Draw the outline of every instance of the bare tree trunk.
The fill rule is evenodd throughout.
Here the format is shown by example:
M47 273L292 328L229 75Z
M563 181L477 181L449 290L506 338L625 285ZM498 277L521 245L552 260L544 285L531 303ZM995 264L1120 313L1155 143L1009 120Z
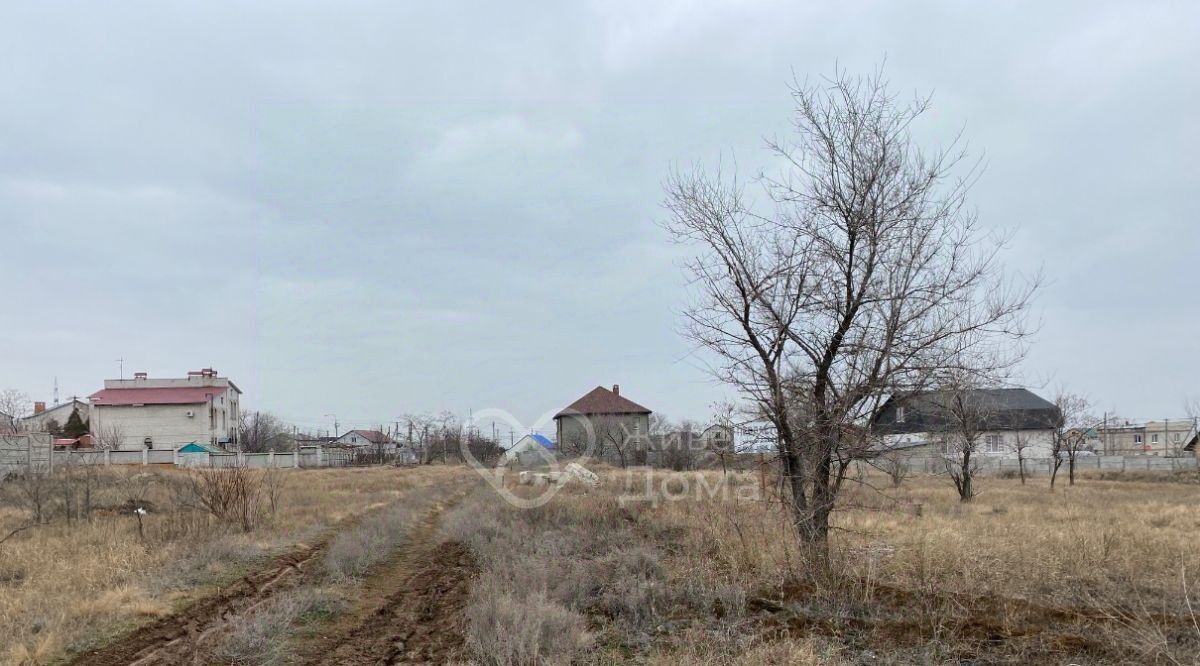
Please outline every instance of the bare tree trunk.
M971 502L974 496L971 463L971 452L969 448L963 451L961 467L961 479L959 486L960 502L965 503Z
M1050 483L1051 491L1055 488L1056 477L1060 467L1061 467L1061 460L1056 456L1053 463L1051 474Z
M1022 485L1026 485L1025 460L1022 453L1018 452L1019 474L1020 480Z
M1069 486L1073 486L1075 482L1075 455L1071 454L1073 455L1069 455L1068 462L1069 482Z

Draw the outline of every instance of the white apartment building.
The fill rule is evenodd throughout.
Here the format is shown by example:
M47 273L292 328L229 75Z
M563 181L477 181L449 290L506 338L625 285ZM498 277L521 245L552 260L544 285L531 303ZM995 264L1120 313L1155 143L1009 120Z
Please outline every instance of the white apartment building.
M204 445L236 450L237 444L241 390L227 378L218 376L215 370L209 368L188 373L186 378L149 378L146 373L135 373L134 379L110 379L104 381L104 389L91 395L91 430L102 445L113 438L118 442L117 448L124 450L153 449L174 449L193 442Z

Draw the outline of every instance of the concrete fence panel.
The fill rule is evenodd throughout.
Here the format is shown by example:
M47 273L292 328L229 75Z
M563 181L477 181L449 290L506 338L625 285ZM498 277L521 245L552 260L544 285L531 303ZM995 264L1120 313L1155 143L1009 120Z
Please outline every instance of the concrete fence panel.
M115 450L109 452L109 464L119 465L132 464L142 464L143 451L121 451Z
M155 449L148 451L148 463L153 464L171 464L174 462L175 450L169 450Z

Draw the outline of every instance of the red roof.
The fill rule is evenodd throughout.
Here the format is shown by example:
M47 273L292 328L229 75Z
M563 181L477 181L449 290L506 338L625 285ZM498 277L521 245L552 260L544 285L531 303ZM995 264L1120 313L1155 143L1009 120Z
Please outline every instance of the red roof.
M575 414L591 415L596 414L651 414L650 410L603 387L598 386L594 389L558 413L554 418Z
M104 389L91 395L90 399L93 405L135 405L158 404L195 404L208 402L210 398L224 394L229 389L225 387L173 387L157 388L146 387L142 388L130 388Z
M78 438L55 438L52 445L57 448L93 448L95 443L92 434L85 434Z

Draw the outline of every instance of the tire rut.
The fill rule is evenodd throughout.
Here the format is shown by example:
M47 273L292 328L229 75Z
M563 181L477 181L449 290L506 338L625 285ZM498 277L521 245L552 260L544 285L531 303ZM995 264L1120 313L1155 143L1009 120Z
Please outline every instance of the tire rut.
M301 547L271 560L271 564L222 588L214 595L202 598L180 611L160 618L107 645L78 654L66 663L70 666L146 666L159 663L177 664L182 662L172 657L172 652L187 645L192 645L206 637L230 615L251 609L271 598L284 582L305 575L308 564L325 549L332 538L331 534L314 545Z
M470 549L463 543L439 540L437 533L439 510L426 517L410 534L401 551L386 568L368 580L369 587L391 589L382 602L343 619L332 637L326 638L306 651L310 656L301 662L313 666L331 664L346 666L394 664L443 664L461 660L464 640L464 612L477 567Z
M300 546L287 553L272 558L266 566L219 589L217 593L201 598L179 611L159 618L106 645L77 654L65 662L65 666L149 666L157 664L173 665L197 662L203 652L198 648L228 621L270 600L279 590L296 586L316 576L317 562L338 534L390 505L384 505L344 520L337 524L313 544Z

